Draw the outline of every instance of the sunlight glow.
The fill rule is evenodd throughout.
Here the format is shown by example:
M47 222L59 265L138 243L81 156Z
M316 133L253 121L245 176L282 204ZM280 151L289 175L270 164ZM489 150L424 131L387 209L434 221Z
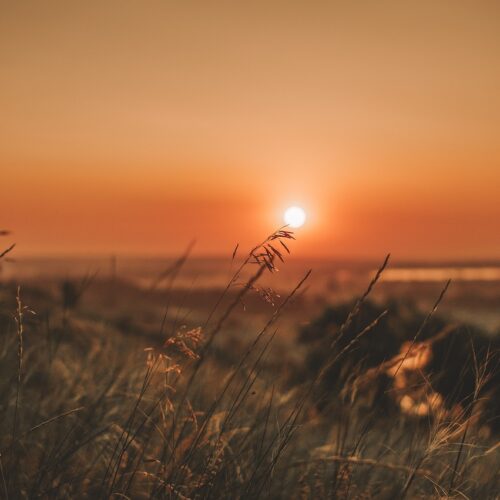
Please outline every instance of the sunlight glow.
M302 226L305 222L306 218L306 214L304 210L297 206L292 206L287 209L284 214L284 220L287 225L293 228L298 228Z

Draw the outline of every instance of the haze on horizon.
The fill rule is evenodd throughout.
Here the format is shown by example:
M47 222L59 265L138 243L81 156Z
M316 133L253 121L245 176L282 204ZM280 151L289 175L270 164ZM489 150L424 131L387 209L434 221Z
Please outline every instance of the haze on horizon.
M500 257L500 93L500 3L491 1L349 2L177 2L166 1L0 2L0 228L13 230L18 254L175 254L196 238L195 254L230 254L236 242L248 247L282 224L282 212L290 205L301 205L308 214L294 249L299 256L377 258L389 251L398 259L494 259Z

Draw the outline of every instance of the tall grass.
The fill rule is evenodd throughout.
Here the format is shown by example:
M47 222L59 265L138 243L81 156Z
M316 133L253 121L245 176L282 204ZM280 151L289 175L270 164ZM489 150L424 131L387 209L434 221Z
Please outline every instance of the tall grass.
M262 274L276 271L276 259L283 260L293 233L281 228L255 247L243 259L200 328L180 328L144 351L140 340L128 338L109 326L100 330L73 311L62 311L60 319L51 325L31 313L23 303L22 288L10 301L7 285L1 290L0 343L0 490L4 498L379 498L430 497L495 498L498 493L498 448L492 440L481 436L475 409L489 371L487 363L475 366L477 377L473 399L458 412L436 411L421 420L398 413L385 418L375 406L368 412L360 412L354 401L347 404L332 397L327 414L318 412L318 399L328 398L322 380L328 370L350 354L388 312L384 312L361 329L340 351L335 348L357 315L388 264L388 256L330 344L331 352L313 377L290 389L268 361L277 322L306 282L309 272L276 306L268 320L239 353L225 352L229 362L222 365L214 354L219 337L246 295L256 289ZM250 278L241 282L244 270L256 263ZM425 322L412 338L415 344ZM400 361L402 366L412 346Z

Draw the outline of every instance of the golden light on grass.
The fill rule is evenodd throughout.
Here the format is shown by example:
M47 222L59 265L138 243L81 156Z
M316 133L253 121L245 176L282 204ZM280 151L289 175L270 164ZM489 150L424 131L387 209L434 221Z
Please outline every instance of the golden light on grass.
M304 210L300 207L296 206L291 206L285 211L284 216L284 220L287 225L293 228L298 228L304 225L306 218L306 214Z

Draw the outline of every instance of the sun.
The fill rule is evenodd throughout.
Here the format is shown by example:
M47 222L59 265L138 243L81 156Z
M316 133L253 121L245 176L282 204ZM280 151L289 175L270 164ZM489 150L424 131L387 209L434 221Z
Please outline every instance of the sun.
M285 210L284 216L284 220L287 225L293 228L297 228L302 227L306 220L306 214L304 210L300 207L296 206L292 206Z

